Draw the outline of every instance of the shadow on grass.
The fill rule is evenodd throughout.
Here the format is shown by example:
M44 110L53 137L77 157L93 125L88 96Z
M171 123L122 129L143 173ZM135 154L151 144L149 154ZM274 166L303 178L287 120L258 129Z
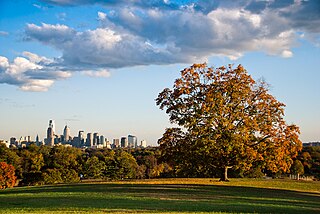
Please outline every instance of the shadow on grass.
M72 185L64 185L8 189L4 191L0 191L0 210L52 210L67 210L107 211L118 210L156 212L233 212L280 213L320 213L320 194L316 193L300 192L296 191L247 187L205 185L149 184L76 184Z

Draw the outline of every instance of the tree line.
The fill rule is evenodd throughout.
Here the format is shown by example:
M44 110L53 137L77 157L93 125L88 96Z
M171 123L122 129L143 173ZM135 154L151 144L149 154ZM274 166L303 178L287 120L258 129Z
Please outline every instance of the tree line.
M147 149L119 149L115 150L107 149L88 149L84 150L72 147L57 146L55 147L31 145L25 148L7 148L4 144L0 144L0 162L7 165L14 167L14 175L18 180L20 185L36 185L62 183L78 182L82 179L107 179L111 180L126 179L138 179L158 177L168 168L166 164L162 163L158 163L157 156L159 151L153 148ZM6 175L5 171L0 169L0 181L2 175Z
M135 149L120 149L116 150L104 149L90 149L82 150L78 148L59 146L55 147L31 145L25 148L7 148L4 144L0 144L0 188L11 187L15 185L17 179L20 185L36 185L79 182L82 179L100 179L109 180L132 179L158 178L175 177L220 177L222 171L218 168L210 172L205 170L202 174L186 173L188 165L185 165L186 169L181 169L180 165L174 165L170 162L165 161L164 155L159 147L149 148L143 149L139 148ZM320 179L320 147L305 147L298 155L291 167L290 173L312 175ZM266 176L280 176L281 174L262 170L260 166L256 166L249 170L230 169L230 175L233 177L252 177L256 178Z

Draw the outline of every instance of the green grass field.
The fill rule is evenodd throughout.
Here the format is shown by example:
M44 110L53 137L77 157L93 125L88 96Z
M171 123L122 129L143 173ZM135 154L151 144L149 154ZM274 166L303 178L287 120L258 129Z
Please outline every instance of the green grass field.
M158 179L156 180L129 181L117 182L83 183L67 185L44 186L28 187L19 187L0 191L0 213L113 213L221 213L320 213L320 182L311 182L284 180L242 179L232 179L231 182L221 182L211 179Z

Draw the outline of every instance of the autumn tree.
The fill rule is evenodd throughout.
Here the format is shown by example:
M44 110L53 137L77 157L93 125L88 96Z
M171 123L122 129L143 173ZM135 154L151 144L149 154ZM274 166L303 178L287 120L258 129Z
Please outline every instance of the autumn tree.
M263 81L255 81L240 64L236 69L231 66L217 68L209 67L205 64L195 64L181 71L181 77L176 79L172 89L166 88L157 97L156 104L169 115L170 122L178 126L166 130L159 142L162 155L174 164L176 172L188 176L204 176L212 175L212 170L221 169L221 180L228 180L227 173L229 168L249 170L253 163L258 163L263 168L274 172L281 171L285 172L289 170L292 163L292 159L301 148L302 144L298 137L300 129L295 125L287 125L284 119L284 104L276 100L268 91L268 85Z
M16 176L17 176L20 178L22 176L21 159L18 155L16 149L11 149L7 147L4 143L0 143L0 162L5 162L11 165L13 165L16 171L15 172Z
M0 189L2 189L9 188L14 186L16 182L15 169L12 165L8 164L5 162L0 162Z

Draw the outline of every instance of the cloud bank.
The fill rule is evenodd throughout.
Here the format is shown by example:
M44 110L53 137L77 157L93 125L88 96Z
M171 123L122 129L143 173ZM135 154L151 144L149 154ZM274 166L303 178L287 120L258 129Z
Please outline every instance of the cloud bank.
M142 65L160 65L178 63L190 63L206 61L210 56L224 56L235 60L248 52L257 51L272 55L288 58L295 56L291 49L297 45L298 39L306 39L317 45L320 45L320 2L316 0L243 0L239 1L227 0L208 1L202 0L195 1L191 0L174 1L170 0L113 0L109 1L99 0L42 0L45 4L76 7L82 5L100 5L101 7L96 17L99 26L88 30L81 31L67 25L44 23L40 24L28 23L25 29L26 40L36 41L61 51L62 56L52 64L69 71L81 71L83 75L98 77L106 77L111 74L107 70L112 69ZM29 60L28 72L23 72L24 76L29 75L37 81L45 79L43 70L49 70L49 77L53 72L49 62L44 66L44 60L35 62L30 55L24 60ZM22 90L29 88L17 80L20 78L13 78ZM9 66L16 66L20 58L16 58ZM46 79L48 82L42 84L49 86L52 79ZM8 74L8 67L4 69ZM41 89L46 90L47 86Z

